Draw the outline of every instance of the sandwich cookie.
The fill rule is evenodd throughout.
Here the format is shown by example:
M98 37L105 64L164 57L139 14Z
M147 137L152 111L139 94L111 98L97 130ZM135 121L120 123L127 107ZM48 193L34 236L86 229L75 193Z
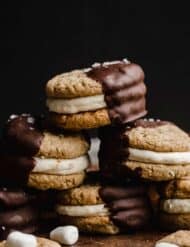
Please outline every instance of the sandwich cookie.
M190 247L190 231L185 231L181 230L173 233L163 238L156 243L155 247Z
M1 159L0 157L1 167L0 180L2 184L17 184L26 185L40 190L55 189L59 190L71 188L79 185L82 183L85 176L85 171L89 164L89 161L87 153L89 148L89 144L85 136L79 133L72 134L63 132L59 135L56 131L50 132L45 130L37 119L34 118L30 115L24 114L19 116L11 116L4 129L1 152Z
M78 227L80 232L85 232L107 234L116 234L120 232L135 230L143 228L147 225L151 214L151 211L146 196L146 189L142 186L133 186L119 187L113 186L87 185L88 184L62 192L59 192L57 200L56 211L59 215L60 223L62 225L74 225Z
M46 238L37 237L31 234L27 234L22 232L17 231L13 231L13 232L9 234L6 241L0 242L0 247L27 247L25 246L32 247L60 247L62 246L58 243L54 241L50 240Z
M32 233L37 231L39 227L39 214L40 210L39 209L36 205L36 203L37 199L39 204L39 200L37 195L36 195L32 192L26 190L18 189L14 189L2 187L0 189L0 239L5 239L9 233L13 230L21 230L24 232Z
M190 175L190 139L189 135L173 124L169 122L151 119L140 119L127 126L119 129L113 128L103 128L100 132L101 144L99 156L101 168L109 171L111 168L120 170L121 174L125 173L137 177L154 181L164 181L181 178Z
M160 189L160 193L162 198L160 205L160 212L158 217L159 219L160 226L162 229L171 230L187 229L188 231L190 228L190 199L189 178L187 177L188 178L183 178L179 180L170 181L164 185L162 185Z
M144 73L141 67L124 59L120 61L107 62L103 63L96 63L87 69L80 70L76 70L56 76L47 83L46 88L47 101L46 103L50 113L50 119L53 125L61 128L77 130L95 128L113 123L123 124L134 120L146 115L145 101L146 87L144 83Z

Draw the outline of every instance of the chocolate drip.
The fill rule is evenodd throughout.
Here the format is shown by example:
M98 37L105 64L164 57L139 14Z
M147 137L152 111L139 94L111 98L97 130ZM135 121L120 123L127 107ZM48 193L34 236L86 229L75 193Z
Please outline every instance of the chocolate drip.
M0 224L1 226L12 227L20 227L26 225L31 222L33 222L38 219L38 210L37 210L30 206L25 206L27 207L20 208L16 210L8 211L6 211L0 212Z
M0 188L0 210L4 210L6 209L13 208L24 205L36 199L36 194L30 194L20 189L13 189L15 190L4 188Z
M11 116L6 125L3 132L3 136L2 145L3 151L8 152L10 153L8 154L27 156L32 156L38 153L43 137L43 135L41 131L40 131L36 121L32 116L27 114L22 114L24 115L16 116Z
M28 114L24 114L20 115L11 115L4 128L0 145L0 165L1 169L0 176L0 185L4 186L5 185L26 185L27 183L30 172L34 169L35 163L32 156L36 155L39 151L43 136L40 126L40 120L34 118Z
M28 178L30 173L33 169L35 167L35 163L32 157L21 157L15 156L11 157L7 156L1 156L0 159L0 165L1 169L0 176L0 183L2 186L7 185L9 185L14 186L14 185L18 186L22 186L27 184Z
M144 73L141 67L135 64L126 62L121 60L120 62L112 64L101 64L97 66L93 67L87 72L86 72L88 76L102 84L103 90L105 95L105 99L108 106L108 110L110 118L112 122L116 122L122 124L132 121L143 116L147 113L145 107L145 102L146 87L144 83Z
M110 186L106 187L102 187L99 191L101 198L106 202L109 209L111 213L111 218L114 223L123 231L127 229L135 230L144 227L148 223L151 213L150 204L146 195L146 188L143 184L135 185L131 185L127 184L129 185L125 187L116 187Z

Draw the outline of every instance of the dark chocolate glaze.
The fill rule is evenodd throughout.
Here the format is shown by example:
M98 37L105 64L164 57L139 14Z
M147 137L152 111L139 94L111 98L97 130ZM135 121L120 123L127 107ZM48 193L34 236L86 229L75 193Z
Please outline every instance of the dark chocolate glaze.
M119 63L111 64L106 64L104 63L97 66L93 67L87 72L87 76L101 83L103 88L106 103L107 103L109 115L112 123L117 123L122 124L133 121L147 114L146 107L146 102L145 98L146 92L146 87L144 83L144 73L142 69L139 65L122 61L117 62Z
M30 203L36 199L37 197L37 195L33 193L28 193L25 191L21 189L0 188L0 211L12 208L15 208L19 206L22 206L29 203L30 201Z
M35 163L33 158L32 157L10 156L1 155L0 160L0 165L1 169L0 176L0 182L1 186L7 185L16 186L22 186L27 184L28 178L30 173L33 169L35 167Z
M15 188L9 187L1 187L0 190L0 212L6 210L12 210L30 204L30 205L38 208L39 209L47 210L53 208L53 207L55 203L56 192L52 190L45 191L41 191L29 188L21 189L23 188L13 187Z
M7 122L3 131L2 146L4 152L8 152L8 154L27 156L32 156L38 153L43 137L43 135L39 128L39 125L37 119L28 114L23 114L21 115L12 115Z
M18 208L20 209L11 210L0 212L0 226L13 227L20 227L26 225L31 222L33 222L38 219L39 215L39 214L38 210L33 207L29 206L24 206L26 207Z
M24 114L20 115L11 115L4 127L1 140L0 147L0 165L1 169L0 176L0 185L14 185L18 186L27 184L28 177L35 165L35 163L32 156L36 155L39 151L40 147L43 137L43 133L41 130L42 123L41 118L35 118L28 114Z
M133 230L140 229L144 227L148 224L151 214L151 210L150 203L146 195L146 187L142 184L137 185L126 185L126 187L114 187L112 186L102 187L99 192L101 197L106 204L109 209L111 213L111 218L115 225L117 225L122 231L129 230Z

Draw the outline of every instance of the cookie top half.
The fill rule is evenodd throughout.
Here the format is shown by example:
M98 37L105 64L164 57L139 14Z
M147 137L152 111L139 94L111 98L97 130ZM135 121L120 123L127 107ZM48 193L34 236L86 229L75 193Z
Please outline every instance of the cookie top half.
M130 124L119 129L117 128L103 128L99 131L101 140L107 144L114 137L114 142L116 141L119 146L124 149L129 148L152 151L157 152L190 152L190 139L189 135L177 126L171 122L151 119L139 119ZM112 137L110 136L112 132Z
M86 154L89 148L89 143L88 138L81 133L60 132L56 131L50 131L46 130L43 126L43 120L34 117L29 114L24 114L20 115L12 115L8 120L3 131L3 135L1 143L1 152L5 154L15 155L20 156L34 156L50 158L67 159L75 158L82 155Z
M111 121L115 121L123 123L131 121L143 116L146 114L146 102L145 98L146 92L146 87L144 83L144 73L141 67L124 59L125 60L101 63L96 63L87 69L80 70L76 70L56 76L47 83L46 88L46 93L48 98L47 105L50 111L63 114L67 114L83 112L87 110L93 111L106 108L108 110ZM88 105L79 109L78 107L68 109L65 105L70 103L69 100L75 100L80 98L80 104L84 104L84 102ZM54 101L61 99L67 100L64 103L64 108L60 109L60 104L63 104L63 102L58 102Z

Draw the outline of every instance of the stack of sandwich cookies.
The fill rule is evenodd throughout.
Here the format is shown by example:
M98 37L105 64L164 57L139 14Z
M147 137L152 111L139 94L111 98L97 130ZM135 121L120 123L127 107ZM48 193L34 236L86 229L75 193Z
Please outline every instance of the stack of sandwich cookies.
M141 186L117 187L111 186L104 187L104 186L88 184L90 185L81 185L80 187L71 189L64 192L59 192L57 203L56 210L59 215L60 222L63 226L69 224L76 225L79 229L79 231L90 233L112 234L116 234L123 231L127 231L136 230L145 227L150 217L151 211L146 196L145 188Z
M159 217L158 215L159 223L161 228L167 230L174 230L185 229L189 230L190 228L190 177L186 177L184 178L170 181L160 187L159 191L161 197L160 208Z
M104 63L100 64L98 63L94 64L91 68L82 70L76 70L56 76L48 82L46 87L47 101L47 106L50 112L50 119L54 126L63 128L76 130L83 129L96 128L116 122L122 124L135 120L146 115L145 100L146 88L144 82L144 73L141 67L124 59L125 60Z
M190 137L183 131L172 123L164 121L149 119L140 119L127 126L122 129L112 129L100 132L100 136L102 140L100 151L100 164L103 168L106 163L109 170L109 162L111 167L118 167L124 171L126 171L128 175L132 175L137 177L154 181L165 181L190 175ZM105 150L109 150L108 146L111 146L113 152L108 152ZM111 133L115 133L111 142Z
M19 116L11 116L4 130L1 160L2 161L0 179L6 183L28 185L29 187L33 187L40 190L55 189L59 190L71 188L79 185L82 183L85 176L85 171L89 164L89 161L87 153L89 148L89 143L85 136L79 133L72 134L63 132L59 134L56 132L50 132L43 129L39 124L38 120L29 115L24 114Z
M38 196L33 192L21 189L14 189L2 187L0 189L0 239L5 239L8 234L13 230L20 230L24 232L31 233L35 232L40 229L39 228L39 209L37 205Z

